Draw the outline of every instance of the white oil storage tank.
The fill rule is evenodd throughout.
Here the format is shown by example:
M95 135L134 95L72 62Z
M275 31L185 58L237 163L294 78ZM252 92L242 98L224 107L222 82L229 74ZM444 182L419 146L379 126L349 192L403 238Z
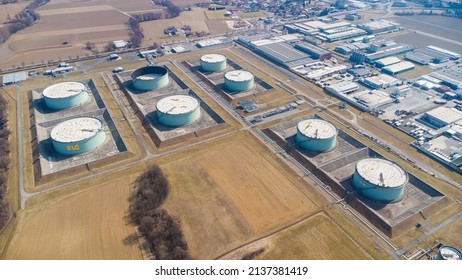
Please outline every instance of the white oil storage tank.
M159 121L163 124L167 126L175 127L187 125L191 124L198 120L201 116L200 105L197 99L193 97L185 95L174 95L163 98L159 101L156 106L157 112L156 114Z
M200 61L202 69L207 72L216 72L225 70L227 65L227 60L225 56L220 54L206 54L201 57Z
M299 122L297 126L297 131L295 139L299 146L303 149L316 152L323 152L328 151L334 148L336 144L337 130L333 124L324 120L320 119L307 119Z
M79 82L65 82L61 83L55 84L44 89L42 93L45 103L47 107L53 110L61 110L70 108L78 106L84 104L88 100L89 96L86 88L84 84Z
M366 158L357 162L353 179L354 186L359 193L366 197L376 201L387 202L395 201L401 198L404 192L404 188L408 181L408 174L397 164L387 160L379 158Z
M158 66L146 66L133 71L131 75L132 81L134 88L143 91L147 91L156 90L165 87L169 84L169 79L168 72L167 68Z
M443 246L439 249L438 254L436 257L437 260L462 260L462 254L460 251L453 247L447 246Z
M236 71L231 71L226 73L224 78L225 82L226 89L232 92L245 91L251 90L254 86L254 75L251 73L247 71L241 70L234 70Z
M103 129L103 124L99 119L91 117L81 117L68 120L61 123L52 129L50 135L54 149L59 153L65 155L73 155L80 154L92 151L102 145L105 141L106 135Z

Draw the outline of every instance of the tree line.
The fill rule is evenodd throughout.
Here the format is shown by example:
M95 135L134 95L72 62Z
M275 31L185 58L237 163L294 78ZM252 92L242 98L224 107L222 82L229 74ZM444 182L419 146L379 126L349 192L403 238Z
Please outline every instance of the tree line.
M6 196L8 184L8 172L11 163L10 160L9 138L10 132L7 127L8 122L8 118L7 113L8 111L6 99L0 94L0 230L5 227L9 219L10 215L10 211L8 201Z
M39 14L35 12L35 9L48 3L51 0L35 0L23 9L24 10L14 16L14 18L10 18L8 23L1 27L0 28L0 43L7 41L11 35L30 26L37 20L40 18Z
M131 204L130 209L130 215L131 221L138 229L141 234L149 245L155 259L162 260L173 260L192 259L188 247L183 235L179 221L168 214L167 210L160 208L169 194L169 184L162 171L158 166L154 166L137 178L135 185L135 190L130 199Z
M180 8L175 5L169 0L154 0L154 4L163 6L166 8L169 19L170 18L178 17L181 12Z

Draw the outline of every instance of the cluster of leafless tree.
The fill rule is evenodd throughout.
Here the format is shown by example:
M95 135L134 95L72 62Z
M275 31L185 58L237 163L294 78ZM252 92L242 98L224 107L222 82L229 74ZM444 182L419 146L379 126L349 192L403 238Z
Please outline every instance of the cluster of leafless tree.
M143 31L138 21L133 17L131 17L128 22L127 24L129 29L131 46L132 48L136 48L141 46L141 42L144 37Z
M14 16L14 18L9 18L9 22L1 27L0 28L0 43L4 42L13 34L30 26L37 20L40 18L39 14L35 12L35 9L48 3L51 0L35 0L27 6L26 6L24 10Z
M10 154L9 145L9 137L10 133L7 127L8 120L7 115L7 104L5 98L0 94L0 229L4 229L3 228L7 223L10 216L10 211L6 195L8 183L8 171L11 165L9 154Z
M155 165L139 177L136 182L135 191L132 195L130 216L133 224L137 225L139 231L149 244L155 258L161 260L169 260L191 259L187 244L184 238L179 221L169 215L167 210L161 208L162 204L167 197L169 192L169 187L168 182L160 168Z
M160 5L166 7L169 19L170 18L178 17L181 12L180 8L175 5L169 0L154 0L154 2L156 5Z
M135 19L139 22L141 22L157 20L161 19L162 17L161 13L158 13L149 12L141 14L136 14L132 16Z

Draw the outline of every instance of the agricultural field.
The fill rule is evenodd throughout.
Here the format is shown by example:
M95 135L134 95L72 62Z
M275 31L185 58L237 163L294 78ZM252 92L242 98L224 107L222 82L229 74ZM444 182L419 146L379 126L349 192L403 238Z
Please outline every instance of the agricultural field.
M131 243L127 242L127 237L134 234L134 230L127 222L126 217L129 205L128 198L132 189L129 178L123 178L76 194L61 200L42 209L30 212L18 228L3 258L10 259L143 259L137 242Z
M14 19L15 15L22 11L29 3L31 1L22 1L17 3L0 5L0 25L3 23L8 22L8 18L10 17L10 18Z
M192 11L185 11L181 13L179 17L170 19L165 19L153 21L144 22L140 23L144 33L145 37L143 44L151 44L155 42L170 42L175 41L184 40L184 35L174 36L164 35L164 29L169 26L174 26L180 28L185 24L190 25L193 32L198 31L204 31L208 33L211 32L206 23L206 17L203 9L197 8L193 8Z
M258 258L272 260L276 259L283 260L359 260L372 259L370 255L365 252L346 232L337 225L329 218L323 214L319 214L291 227L284 230L272 237L267 250Z
M128 39L128 32L126 24L129 16L110 6L106 5L101 5L82 7L69 7L65 8L43 9L46 5L37 11L41 16L40 21L33 26L17 33L6 43L8 50L4 49L0 52L4 58L0 67L17 66L23 63L40 62L41 60L58 59L58 57L66 58L70 56L74 57L77 55L83 56L91 52L84 49L85 43L89 41L96 43L97 47L101 49L110 41L121 39Z
M238 138L223 143L196 154L160 166L169 180L171 190L164 207L174 216L179 218L193 257L200 259L207 259L214 258L231 250L246 242L253 240L276 229L286 226L296 220L310 216L319 211L318 207L298 189L306 186L296 179L288 172L283 170L267 150L254 140L241 134Z

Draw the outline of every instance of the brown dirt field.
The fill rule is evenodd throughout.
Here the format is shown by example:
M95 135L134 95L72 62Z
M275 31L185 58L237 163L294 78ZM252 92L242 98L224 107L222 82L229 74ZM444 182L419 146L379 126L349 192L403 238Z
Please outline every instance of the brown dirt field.
M329 218L323 214L319 214L287 229L279 233L271 238L272 242L268 250L259 258L264 259L273 260L277 259L282 260L360 260L371 259L371 256L364 251L360 246L337 225Z
M215 20L206 20L205 22L207 25L209 29L211 34L224 34L230 32L230 31L227 24L223 21Z
M134 233L134 229L126 223L125 216L128 210L128 199L131 189L129 178L125 178L118 181L108 183L99 187L88 190L62 200L28 216L23 226L19 228L5 255L5 259L142 259L138 244L128 245L124 244L124 239Z
M208 1L200 0L172 0L172 4L173 3L178 6L182 6L191 5L191 6L197 3L205 2L209 2Z
M8 15L12 18L14 19L14 16L23 10L29 3L29 1L26 1L22 2L11 4L0 5L0 23L4 23L8 21Z
M249 142L239 142L228 145L225 152L220 149L207 151L197 156L194 160L196 164L206 171L210 178L214 181L236 206L245 219L256 232L264 232L281 224L295 219L308 212L312 212L317 209L310 200L304 197L270 161L264 159L259 152L254 149Z
M184 40L184 35L176 36L166 36L163 31L168 26L175 26L179 29L183 24L187 24L191 26L193 32L200 31L211 32L211 31L206 23L206 17L203 9L197 8L193 8L193 11L186 11L182 12L180 16L176 18L170 19L166 19L154 21L143 22L140 24L143 29L145 37L143 41L144 45L152 44L154 42L170 42L175 41Z
M112 10L106 10L91 12L79 12L64 14L45 15L41 18L39 23L19 33L22 34L34 34L38 32L47 32L57 30L67 30L72 33L72 29L83 28L117 25L125 24L128 20L128 16L114 9Z
M171 214L180 218L184 232L194 258L205 259L214 258L256 237L276 228L286 225L297 219L314 214L319 209L310 199L301 192L288 176L262 146L250 138L241 135L199 153L195 153L185 158L161 165L170 182L171 192L164 206Z
M448 226L446 227L442 230L435 234L435 237L440 240L443 244L453 246L460 249L462 248L462 239L460 238L462 231L462 218L458 218L458 219Z

